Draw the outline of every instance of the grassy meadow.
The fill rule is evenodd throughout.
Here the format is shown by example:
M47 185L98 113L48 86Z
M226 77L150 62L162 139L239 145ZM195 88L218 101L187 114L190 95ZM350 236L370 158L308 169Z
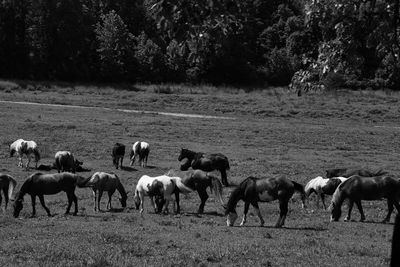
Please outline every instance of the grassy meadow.
M49 218L37 202L37 216L30 219L31 207L29 196L25 196L24 208L19 219L12 218L12 208L0 213L0 266L199 266L217 265L250 266L388 266L394 217L389 224L380 224L386 213L386 201L363 201L367 221L360 224L358 210L353 208L353 222L329 222L329 212L315 207L314 198L310 199L309 207L303 211L298 194L291 200L285 227L281 229L273 228L279 213L278 202L260 204L266 227L260 227L255 211L250 207L247 226L227 228L224 211L211 193L202 216L195 214L200 201L197 192L181 197L181 214L160 215L153 212L146 197L143 218L134 207L132 198L135 184L142 174L159 175L172 168L180 168L177 159L181 147L206 152L220 152L229 157L231 169L228 173L228 180L235 185L250 175L261 177L284 176L304 184L312 178L324 174L327 168L347 166L360 166L376 169L382 168L395 175L400 175L399 155L400 151L400 94L381 91L318 93L298 97L281 88L248 92L241 88L188 87L173 85L99 86L87 85L19 83L3 81L0 86L0 171L14 176L18 182L17 190L34 169L27 171L16 166L17 158L9 158L9 144L19 138L34 140L39 144L42 154L41 164L52 164L56 150L70 150L91 172L80 173L86 177L95 171L116 172L128 192L128 208L121 211L116 191L113 200L114 211L94 213L91 189L77 188L79 211L77 216L64 216L67 200L65 193L44 197L53 216ZM128 155L124 156L124 170L115 170L111 160L111 148L116 141L130 147L137 139L146 141L152 146L147 169L137 166L128 167ZM160 115L155 112L185 113L229 117L228 119L183 117ZM84 108L7 103L3 101L16 101L85 106ZM127 113L121 109L153 111L154 113ZM224 188L224 200L229 198L231 188ZM239 202L238 211L240 218L243 212L243 202ZM105 193L101 208L105 209L107 197Z

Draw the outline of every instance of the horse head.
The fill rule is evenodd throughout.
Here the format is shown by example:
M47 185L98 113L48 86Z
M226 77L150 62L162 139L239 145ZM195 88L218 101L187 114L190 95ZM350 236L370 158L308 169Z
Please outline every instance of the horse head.
M119 200L120 202L122 207L125 208L127 205L127 196L126 196L119 198Z
M188 150L184 148L181 148L181 150L180 154L178 158L178 161L180 161L184 158L186 157Z
M237 213L236 212L236 211L232 212L227 212L227 218L226 223L227 221L227 226L233 226L238 217Z
M23 206L23 199L16 199L18 200L14 201L14 206L13 204L14 208L13 215L16 219L19 215L21 210L22 210Z
M337 204L336 206L335 202L332 202L328 209L332 210L331 211L331 217L330 221L332 222L333 221L338 221L341 216L341 209Z
M166 202L164 197L160 195L156 195L155 198L155 202L157 209L157 213L161 213L164 205L165 203Z

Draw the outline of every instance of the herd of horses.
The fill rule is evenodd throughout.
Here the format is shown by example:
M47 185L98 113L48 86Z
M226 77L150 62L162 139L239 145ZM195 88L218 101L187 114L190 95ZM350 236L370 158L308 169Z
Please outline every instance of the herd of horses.
M388 213L382 222L388 222L394 207L400 212L399 198L400 194L400 180L381 170L375 172L365 169L352 169L346 168L326 170L326 179L320 176L311 180L304 186L297 182L284 177L272 178L264 178L248 177L232 190L226 204L223 198L223 185L229 186L226 172L229 168L228 158L222 154L210 154L192 151L188 149L182 149L177 160L182 161L180 170L171 170L166 173L156 177L144 175L139 179L134 190L134 205L143 213L145 196L149 197L156 213L169 213L169 203L173 201L176 206L176 212L180 213L179 194L186 194L197 191L201 201L197 212L202 215L208 197L207 188L211 190L224 208L226 217L226 225L233 226L238 216L236 210L237 203L241 200L245 203L241 226L246 223L250 203L254 208L262 226L264 221L258 206L259 202L279 201L280 214L275 226L280 228L284 225L288 210L288 204L295 192L300 192L302 203L302 208L306 207L307 200L313 192L317 195L317 208L321 199L325 210L324 195L333 195L329 208L331 215L331 221L337 221L341 216L341 205L348 199L348 214L344 220L350 220L353 204L356 204L361 216L361 221L366 220L361 204L361 200L379 200L383 198L387 199ZM128 195L118 176L114 173L96 172L88 177L83 177L75 173L77 162L72 153L65 151L58 151L55 156L55 164L59 173L49 174L35 172L26 179L13 199L13 191L17 185L16 180L9 174L0 174L0 188L5 198L5 210L8 204L9 199L14 200L14 216L18 217L23 207L23 199L26 194L31 195L32 209L32 217L36 214L35 204L37 197L49 216L51 215L44 201L44 195L56 194L62 191L67 192L68 204L66 212L68 215L73 202L75 206L74 215L78 210L77 198L74 192L76 187L88 187L92 189L94 200L94 211L100 211L100 202L103 192L108 192L108 197L107 209L111 209L111 200L115 190L120 193L120 203L124 209L127 205ZM34 157L36 166L41 157L36 142L19 139L10 145L10 158L17 152L18 156L18 166L23 166L22 158L24 154L29 159L24 167L29 168L30 158ZM146 169L150 148L149 143L140 141L133 144L130 155L130 165L134 164L137 156L142 167ZM112 158L115 168L122 167L126 147L122 144L116 143L112 149ZM215 174L213 170L218 170L221 174L222 184Z

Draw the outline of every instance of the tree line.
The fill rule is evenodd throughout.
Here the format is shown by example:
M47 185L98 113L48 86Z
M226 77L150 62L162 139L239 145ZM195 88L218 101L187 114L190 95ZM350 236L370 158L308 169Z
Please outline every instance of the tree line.
M399 0L178 0L2 0L0 4L0 77L15 79L116 82L149 82L153 83L178 82L243 85L290 85L307 90L322 87L331 88L341 87L360 88L398 88L400 83L399 62Z

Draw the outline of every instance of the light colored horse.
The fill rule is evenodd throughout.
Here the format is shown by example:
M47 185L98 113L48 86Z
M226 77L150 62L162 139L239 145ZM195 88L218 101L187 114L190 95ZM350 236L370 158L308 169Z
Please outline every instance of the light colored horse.
M330 182L332 178L324 178L320 176L317 177L312 179L306 184L305 189L306 197L308 198L314 192L317 196L317 200L316 204L318 209L319 207L319 202L321 198L323 205L324 209L326 209L325 198L325 194L330 195L332 195L336 188L337 188L338 184L337 185L328 183ZM336 177L333 179L338 179L342 182L348 179L344 177ZM333 191L331 187L335 187L333 189Z
M4 213L7 208L9 199L10 200L13 200L13 192L15 188L17 183L15 179L11 176L6 174L0 173L0 207L1 205L2 199L1 195L1 191L3 191L4 196L5 200L5 205L3 209Z
M68 151L58 151L55 155L55 164L58 171L58 173L68 171L72 171L70 172L75 173L76 169L75 159L72 153Z
M144 209L143 206L144 200L144 196L149 196L150 198L151 204L154 208L157 214L157 206L155 206L153 199L154 196L159 195L163 196L165 200L164 212L168 213L169 202L173 201L172 194L179 195L179 192L186 194L192 192L192 190L183 184L180 177L172 177L165 175L154 177L143 175L139 180L136 186L134 198L136 209L140 209L140 213L142 214Z
M86 187L91 187L93 191L94 201L94 211L101 211L100 207L100 203L103 192L107 190L109 198L106 209L112 209L111 203L111 199L114 192L118 190L121 196L119 200L123 208L126 208L127 194L121 182L117 175L113 173L99 172L95 172L90 178L83 186Z
M139 157L139 164L143 167L147 167L147 163L148 157L150 151L150 147L148 143L146 142L142 142L138 141L133 144L132 149L130 155L131 162L130 163L131 167L133 165L137 156Z
M10 157L14 157L13 156L17 151L18 157L18 166L23 167L22 157L25 153L28 159L26 166L26 170L27 168L28 170L31 159L32 154L34 156L36 165L35 166L37 169L37 164L40 159L40 154L36 142L32 141L26 141L22 139L18 139L10 145Z

